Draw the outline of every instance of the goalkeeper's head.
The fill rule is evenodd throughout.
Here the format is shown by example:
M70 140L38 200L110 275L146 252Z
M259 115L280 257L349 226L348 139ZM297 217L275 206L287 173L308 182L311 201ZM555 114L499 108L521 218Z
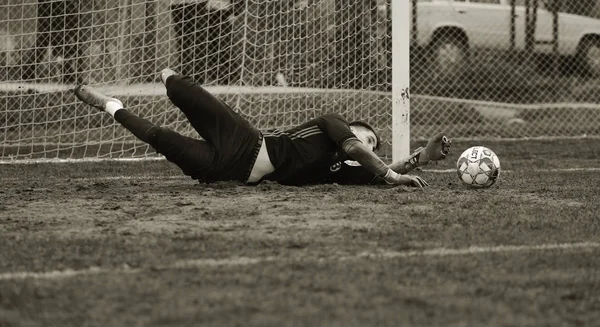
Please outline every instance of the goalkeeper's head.
M368 147L374 151L379 149L381 144L379 136L375 130L372 126L364 122L360 121L355 121L350 123L349 122L350 129L363 144Z

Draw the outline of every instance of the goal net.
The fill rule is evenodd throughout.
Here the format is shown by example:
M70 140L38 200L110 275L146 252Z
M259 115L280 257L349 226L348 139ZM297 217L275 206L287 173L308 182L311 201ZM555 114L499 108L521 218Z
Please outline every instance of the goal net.
M233 1L119 0L78 1L41 0L37 1L2 0L0 7L3 81L0 86L0 160L123 158L141 158L157 156L151 148L134 137L109 116L79 102L70 90L78 83L94 85L107 94L119 98L129 110L160 125L171 128L185 135L197 136L184 117L169 101L157 75L162 68L169 67L196 80L261 129L290 127L328 112L340 113L350 120L363 120L375 126L389 145L391 130L389 19L385 0L363 1L304 0L292 1L268 0Z
M592 64L600 65L600 38L594 35L580 44L573 56L562 54L565 27L552 25L554 15L563 12L600 18L600 13L594 1L583 0L571 8L567 0L556 10L531 5L536 1L471 1L469 9L494 7L494 13L506 15L500 24L490 15L486 26L479 26L477 37L469 31L470 21L452 23L455 28L441 24L454 16L441 19L434 14L452 2L412 0L230 0L0 0L0 162L31 160L67 160L156 158L156 153L106 115L78 101L70 91L77 83L86 83L122 100L130 111L186 135L197 136L178 109L169 102L157 74L168 66L197 80L259 128L287 128L330 111L344 115L348 120L363 120L377 128L384 142L380 155L389 158L392 154L394 104L410 100L410 141L422 140L441 130L456 139L598 136L600 123L599 96L600 82ZM391 51L410 45L410 92L398 92L396 67L407 69L408 59ZM392 34L393 26L402 26L402 44ZM410 24L392 25L411 16ZM587 59L588 66L569 59ZM390 9L402 3L402 11Z

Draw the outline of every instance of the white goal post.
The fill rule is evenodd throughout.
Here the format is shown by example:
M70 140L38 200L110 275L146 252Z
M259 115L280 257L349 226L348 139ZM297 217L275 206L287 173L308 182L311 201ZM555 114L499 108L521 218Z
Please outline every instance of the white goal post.
M411 0L401 0L393 2L391 8L392 40L392 137L392 156L393 160L398 160L408 155L410 151L410 44L411 38L410 36L412 11Z

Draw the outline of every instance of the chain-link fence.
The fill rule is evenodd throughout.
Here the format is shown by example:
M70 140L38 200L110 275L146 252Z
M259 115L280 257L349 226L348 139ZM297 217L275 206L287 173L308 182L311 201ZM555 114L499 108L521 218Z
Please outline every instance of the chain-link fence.
M77 0L0 0L0 66L1 86L0 129L3 160L35 158L146 156L150 150L105 116L81 105L67 90L77 83L97 84L123 100L128 108L160 124L170 126L185 134L193 134L182 115L166 100L156 74L167 66L191 76L231 104L260 128L288 127L325 112L339 112L352 120L363 119L376 126L389 146L382 155L388 154L391 131L391 63L395 58L391 51L391 0ZM600 5L594 0L565 1L555 0L405 0L411 2L411 74L411 137L418 140L443 129L455 138L576 136L599 135L600 111L597 105L600 70Z
M473 0L465 1L420 1L413 1L414 11L412 35L413 49L411 85L413 93L420 96L413 109L413 125L426 126L432 121L428 118L435 114L436 120L463 126L454 133L472 137L482 136L499 137L597 135L600 112L597 106L600 69L600 7L596 1ZM449 101L438 97L462 99Z

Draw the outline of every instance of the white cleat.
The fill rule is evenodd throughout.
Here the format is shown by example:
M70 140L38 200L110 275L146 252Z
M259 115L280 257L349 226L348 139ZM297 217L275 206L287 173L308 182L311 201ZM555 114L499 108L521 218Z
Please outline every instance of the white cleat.
M116 102L123 106L122 102L118 99L110 97L102 93L96 89L88 85L78 85L74 90L76 97L85 103L101 110L105 110L107 102Z
M166 85L167 78L173 75L177 75L177 73L173 70L169 68L166 68L161 71L160 76L161 80L164 85Z

